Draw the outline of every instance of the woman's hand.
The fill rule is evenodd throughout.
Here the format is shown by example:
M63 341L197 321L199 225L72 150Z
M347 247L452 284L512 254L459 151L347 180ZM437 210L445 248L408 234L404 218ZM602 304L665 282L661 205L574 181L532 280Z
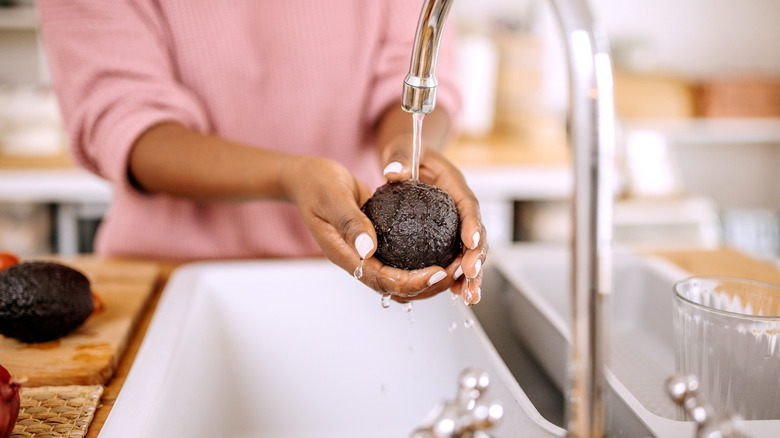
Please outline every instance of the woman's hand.
M296 203L307 226L327 258L351 274L355 272L363 259L360 280L381 294L388 294L400 301L432 296L448 288L455 280L454 275L460 263L454 263L446 269L433 267L412 271L402 270L385 265L372 256L376 248L376 236L373 225L360 208L372 194L368 188L339 163L329 159L306 156L297 156L289 159L283 172L283 186L289 198Z
M478 201L468 186L461 172L437 151L422 147L420 159L419 178L421 182L436 186L449 193L455 202L461 218L461 237L464 248L462 256L456 259L447 270L452 279L450 288L452 292L460 294L467 304L476 304L481 299L482 264L485 262L488 250L486 234L480 215ZM411 140L401 136L386 146L383 158L388 163L385 169L385 174L389 181L398 181L411 178ZM427 291L419 297L429 297L431 293Z
M436 186L447 192L455 201L461 220L461 237L464 249L463 254L444 270L434 267L439 272L446 272L447 277L421 293L416 298L425 298L431 296L449 287L453 292L461 295L467 304L476 304L481 299L482 266L486 259L488 248L486 232L481 220L478 201L468 186L461 172L437 151L445 143L449 130L449 117L444 109L437 109L424 117L422 127L422 146L420 155L419 178L420 182ZM413 140L411 132L412 116L398 109L391 109L387 113L378 129L378 140L380 147L380 159L384 166L384 174L389 181L398 181L412 178L412 164Z

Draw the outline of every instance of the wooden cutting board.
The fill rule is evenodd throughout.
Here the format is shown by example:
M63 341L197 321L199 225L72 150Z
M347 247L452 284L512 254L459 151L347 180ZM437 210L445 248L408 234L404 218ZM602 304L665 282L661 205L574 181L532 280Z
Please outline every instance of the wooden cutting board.
M103 303L103 310L92 315L75 331L58 340L37 344L27 344L0 335L0 362L14 376L27 379L26 387L105 384L113 375L144 310L155 290L159 275L159 270L156 264L148 262L121 260L110 260L87 257L74 258L62 258L53 260L78 270L88 277L93 291Z

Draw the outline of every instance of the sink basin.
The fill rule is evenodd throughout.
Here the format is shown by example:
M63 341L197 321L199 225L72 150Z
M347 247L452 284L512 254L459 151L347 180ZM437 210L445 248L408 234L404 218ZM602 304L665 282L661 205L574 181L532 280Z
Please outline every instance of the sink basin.
M495 436L564 437L566 432L543 418L529 400L487 337L471 308L445 294L415 304L410 312L397 302L384 309L377 294L326 260L298 260L206 263L189 264L177 270L169 281L131 370L101 432L100 437L296 437L408 437L438 402L454 398L459 373L467 367L478 367L492 376L488 396L504 405L504 418L492 432ZM484 293L498 295L499 291L483 289Z
M693 423L679 420L677 409L664 392L664 381L674 373L673 284L691 275L662 258L638 254L626 249L614 250L612 268L613 279L608 328L610 335L606 375L611 413L611 436L650 436L675 438L694 435ZM570 253L567 247L547 245L520 245L491 255L491 266L507 279L501 298L507 310L505 326L511 326L515 337L532 356L557 390L562 391L565 384L570 332ZM776 437L780 421L745 421L746 430L755 438ZM477 315L482 317L481 310L476 306Z

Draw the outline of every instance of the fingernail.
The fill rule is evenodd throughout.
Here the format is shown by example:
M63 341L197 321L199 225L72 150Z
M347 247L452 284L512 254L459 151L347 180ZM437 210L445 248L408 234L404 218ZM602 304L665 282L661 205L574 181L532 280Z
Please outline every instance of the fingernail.
M462 266L458 266L458 267L455 272L453 277L456 279L460 278L463 274Z
M384 168L383 173L385 176L389 173L398 173L402 172L403 168L403 167L402 163L396 161L390 163Z
M428 281L428 285L431 286L435 284L445 278L447 274L446 273L445 271L438 271L432 275L429 279Z
M476 304L480 302L481 298L481 287L478 287L476 291L476 298L472 304Z
M482 263L481 259L477 259L477 260L475 263L475 277L478 275L481 269Z
M472 249L477 247L479 243L481 236L480 232L478 231L472 235L473 245L474 245Z
M364 259L367 255L374 247L373 241L369 235L365 233L361 233L355 240L355 248L362 259Z

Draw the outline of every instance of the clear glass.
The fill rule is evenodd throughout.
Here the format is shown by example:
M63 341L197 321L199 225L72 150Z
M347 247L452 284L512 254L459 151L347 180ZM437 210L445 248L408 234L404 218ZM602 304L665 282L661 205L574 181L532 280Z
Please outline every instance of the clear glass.
M737 414L748 420L780 419L780 286L750 280L722 277L692 277L674 285L675 315L674 319L676 368L677 372L695 375L700 383L701 392L711 403L717 412L730 415Z

